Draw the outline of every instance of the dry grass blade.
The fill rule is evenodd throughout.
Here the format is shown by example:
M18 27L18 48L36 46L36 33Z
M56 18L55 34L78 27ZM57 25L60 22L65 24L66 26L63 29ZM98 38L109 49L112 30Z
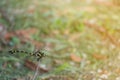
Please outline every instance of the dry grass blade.
M116 39L115 37L114 37L110 34L109 34L107 30L101 26L99 26L95 24L93 24L89 22L84 22L84 23L87 27L92 28L94 29L102 35L103 32L106 36L107 37L108 37L111 42L117 46L119 46L120 45Z
M38 65L31 61L27 60L25 60L25 66L34 71L36 70ZM41 67L39 67L38 70L41 74L42 73L48 72L48 70Z

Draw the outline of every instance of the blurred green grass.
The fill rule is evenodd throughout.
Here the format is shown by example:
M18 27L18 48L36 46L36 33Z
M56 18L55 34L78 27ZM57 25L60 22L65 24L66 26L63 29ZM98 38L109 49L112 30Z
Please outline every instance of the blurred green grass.
M15 0L4 0L0 2L0 6L6 11L9 16L10 19L11 17L14 21L15 25L13 29L15 30L28 28L33 27L37 28L39 31L39 33L32 37L36 40L44 43L51 50L50 55L47 60L41 61L46 65L51 66L54 68L53 69L58 66L52 63L59 57L63 56L63 57L59 59L63 62L68 62L70 66L75 67L79 70L84 71L89 73L89 72L93 70L104 69L111 71L115 69L117 65L117 61L114 58L119 54L115 54L119 52L118 46L112 49L111 46L117 46L113 44L109 40L106 36L102 36L96 31L92 28L87 27L84 23L84 21L89 21L98 25L103 26L103 28L107 29L108 33L115 36L115 37L119 38L119 31L115 31L120 29L119 28L119 23L120 25L119 19L120 15L119 14L119 7L109 7L101 5L97 5L97 4L93 2L94 3L89 4L84 1L75 1L67 2L67 0L64 2L57 0L43 0L45 1L39 0L30 0L32 1L24 0L19 1ZM73 53L80 56L83 60L81 63L76 63L70 59L69 54ZM19 71L19 69L13 70L12 67L8 67L6 70L10 68L11 75L2 76L4 79L8 77L20 77L20 75L14 73L19 73ZM93 53L94 55L95 53L100 54L110 57L106 60L99 60L93 57ZM27 71L27 69L23 67L21 67L22 71L21 70L20 74L25 75L30 72L24 72L24 69ZM108 63L112 62L110 63L116 63L116 66L112 65L111 67L107 69L107 67L109 67ZM0 18L0 22L6 25L7 25L7 22ZM21 64L23 63L21 57L22 59L22 55L21 55L19 60L21 60ZM28 46L24 46L28 49L33 49L33 46L30 47L32 48L28 48ZM1 60L1 64L5 61L3 60L5 59ZM110 75L114 78L117 76L115 76ZM112 73L116 75L118 74L116 73ZM112 80L111 76L109 80ZM55 69L59 71L59 66L58 69ZM105 42L103 38L104 38L105 37ZM97 75L96 73L96 79L98 74ZM54 57L53 59L50 57ZM62 71L61 68L60 71ZM9 29L9 24L8 27ZM45 74L48 75L50 74Z

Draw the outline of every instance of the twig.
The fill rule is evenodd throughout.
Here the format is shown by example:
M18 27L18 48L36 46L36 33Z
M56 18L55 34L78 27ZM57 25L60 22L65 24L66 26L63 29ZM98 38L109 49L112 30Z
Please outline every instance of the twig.
M41 55L39 56L38 60L38 64L34 75L32 79L33 80L34 80L38 77L37 76L39 69L39 65L40 61L42 58L43 56L44 58L44 53L40 52ZM39 53L37 50L36 53L38 55L37 53Z
M39 67L40 60L39 59L38 63L35 73L32 79L30 80L35 80L37 78Z

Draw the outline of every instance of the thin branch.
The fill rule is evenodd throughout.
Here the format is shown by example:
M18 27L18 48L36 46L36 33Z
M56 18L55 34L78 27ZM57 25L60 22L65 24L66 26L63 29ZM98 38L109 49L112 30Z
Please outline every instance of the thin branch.
M38 63L35 73L32 79L30 80L35 80L37 78L39 67L40 60L39 59Z

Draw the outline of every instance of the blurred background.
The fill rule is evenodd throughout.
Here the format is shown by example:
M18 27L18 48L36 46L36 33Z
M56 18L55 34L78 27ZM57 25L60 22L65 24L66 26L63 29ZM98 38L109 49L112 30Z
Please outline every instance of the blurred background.
M38 62L35 57L28 54L22 53L18 53L12 54L8 53L8 50L23 50L28 52L32 52L36 50L44 49L46 55L39 64L38 74L35 80L120 80L120 61L119 63L120 57L120 37L119 39L120 33L120 0L0 0L0 80L33 80L32 78L34 75L36 67Z

